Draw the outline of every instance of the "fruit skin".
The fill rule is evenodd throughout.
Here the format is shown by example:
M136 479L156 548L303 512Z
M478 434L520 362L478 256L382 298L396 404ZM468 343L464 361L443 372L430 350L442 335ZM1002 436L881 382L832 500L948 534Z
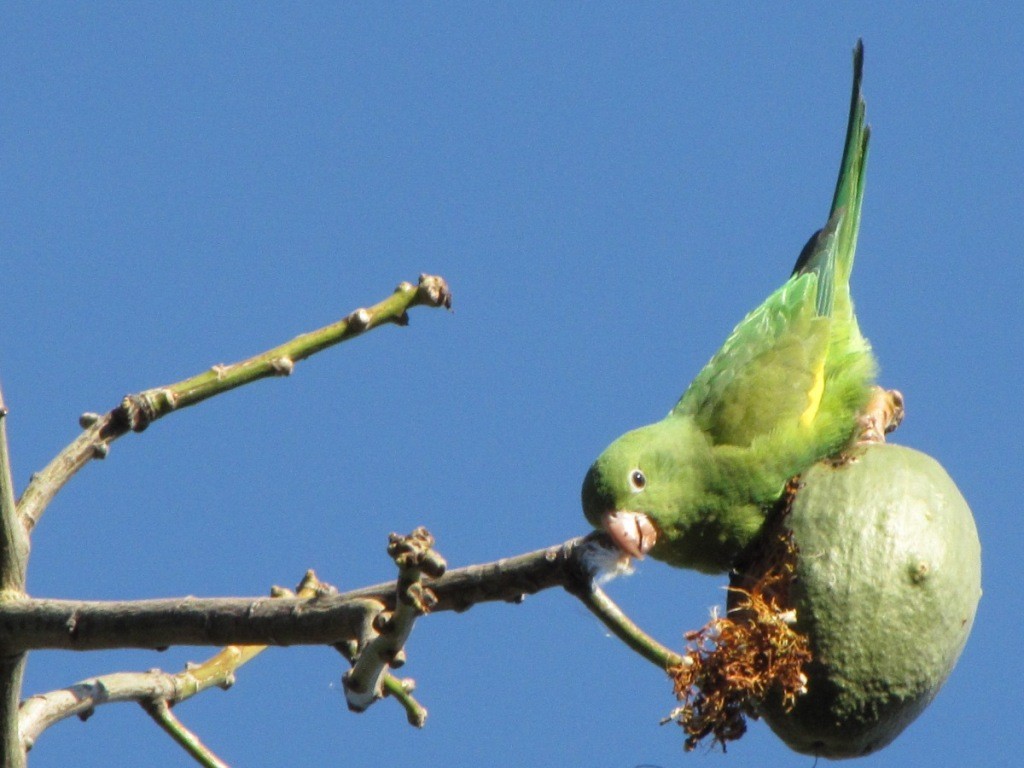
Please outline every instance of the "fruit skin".
M806 473L783 525L792 531L798 551L795 580L790 587L790 599L796 610L797 630L808 634L814 659L807 669L807 691L787 714L778 701L766 701L762 715L776 734L796 751L835 759L865 755L886 746L926 708L951 672L968 638L981 594L980 544L971 510L940 463L918 451L892 444L875 444L860 449L851 462L835 466L823 461Z

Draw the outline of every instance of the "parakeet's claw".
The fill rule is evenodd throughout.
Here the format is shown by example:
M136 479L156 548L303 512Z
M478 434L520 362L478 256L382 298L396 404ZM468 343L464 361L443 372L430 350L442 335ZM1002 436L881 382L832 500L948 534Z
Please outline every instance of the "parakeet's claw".
M857 443L860 445L885 442L885 435L895 430L903 420L905 413L905 404L903 395L897 390L887 390L876 386L865 410L859 418L860 431Z
M657 530L648 516L643 513L627 511L616 511L605 514L602 520L602 526L619 548L627 555L641 560L653 547L657 539Z

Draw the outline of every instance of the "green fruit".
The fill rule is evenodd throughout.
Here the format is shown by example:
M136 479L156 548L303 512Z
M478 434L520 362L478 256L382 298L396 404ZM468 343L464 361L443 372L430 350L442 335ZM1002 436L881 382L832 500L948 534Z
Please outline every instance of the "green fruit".
M762 714L775 733L797 752L836 758L863 756L886 746L926 708L951 672L969 636L980 594L980 545L971 511L946 471L931 457L900 445L876 444L857 451L853 461L836 466L821 462L805 474L784 522L798 548L795 579L790 587L790 602L796 610L796 629L809 637L814 660L806 667L807 689L788 713L777 699L765 702Z

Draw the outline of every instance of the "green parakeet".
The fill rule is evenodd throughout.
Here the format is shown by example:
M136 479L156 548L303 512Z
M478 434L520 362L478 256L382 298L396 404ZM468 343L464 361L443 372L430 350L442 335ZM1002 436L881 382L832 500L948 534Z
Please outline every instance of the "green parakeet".
M854 77L844 153L828 222L805 246L789 279L741 322L662 421L629 432L614 441L591 466L582 485L582 504L589 523L608 532L623 554L638 558L648 554L673 565L712 573L728 570L735 558L760 530L768 510L782 495L789 480L822 459L837 454L857 439L859 418L872 395L876 365L870 346L859 330L848 288L859 229L869 135L861 89L863 49L859 41L854 52Z

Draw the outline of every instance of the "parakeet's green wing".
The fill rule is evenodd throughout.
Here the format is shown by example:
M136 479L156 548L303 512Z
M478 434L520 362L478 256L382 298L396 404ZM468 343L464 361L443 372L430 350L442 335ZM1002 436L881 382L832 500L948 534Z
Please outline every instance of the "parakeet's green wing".
M849 293L849 282L859 225L869 131L864 123L865 111L860 89L863 54L859 42L854 55L854 77L845 148L828 224L812 238L799 257L791 278L739 324L725 343L689 387L671 413L691 416L714 443L744 446L778 428L799 425L813 426L823 406L851 410L875 373L869 347L857 328ZM825 391L826 382L840 385Z
M794 276L740 323L721 348L695 379L672 412L690 416L715 444L748 445L753 439L778 427L814 415L831 334L831 318L817 314L819 276L812 272ZM820 238L818 247L834 253L836 238L834 231Z

